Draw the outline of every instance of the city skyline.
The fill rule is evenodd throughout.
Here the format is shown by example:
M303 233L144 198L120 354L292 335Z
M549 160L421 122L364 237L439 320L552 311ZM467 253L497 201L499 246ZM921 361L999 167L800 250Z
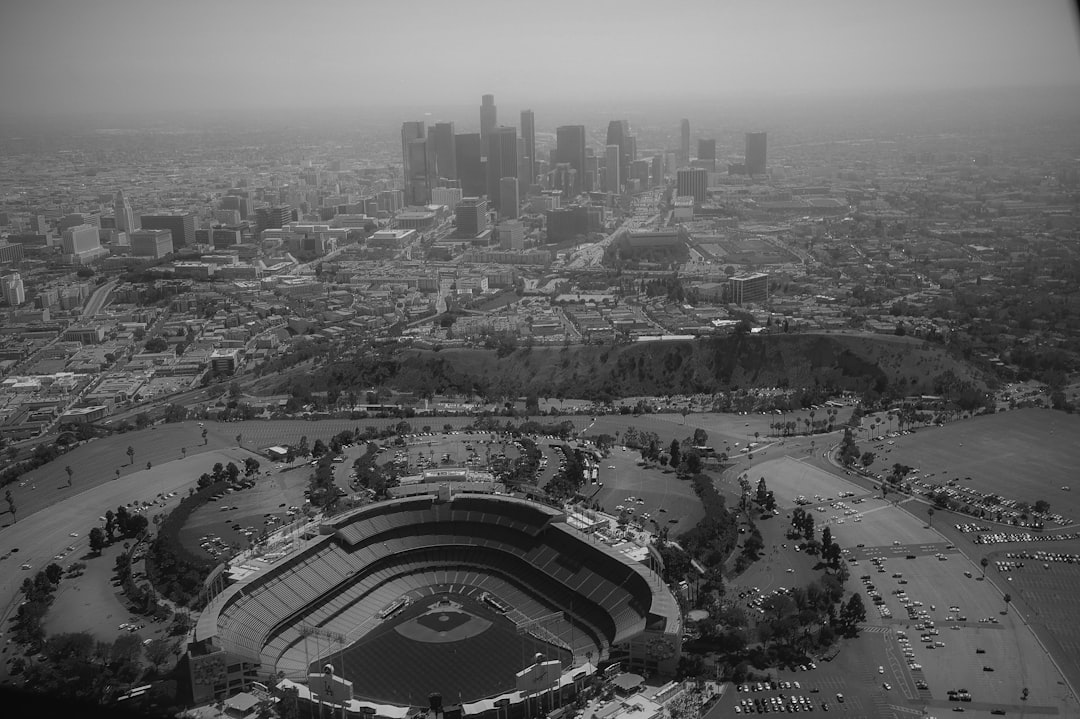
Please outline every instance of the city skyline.
M641 3L599 3L545 6L552 17L573 18L552 35L546 22L523 23L521 14L484 0L471 0L444 23L404 25L405 34L376 32L379 27L401 22L398 11L390 5L357 5L326 0L309 5L311 17L332 16L337 19L311 30L283 20L288 6L275 2L152 4L126 0L18 2L8 5L0 35L0 85L5 97L4 115L190 110L197 106L224 109L257 109L280 105L280 87L290 87L314 105L397 106L419 102L437 105L491 93L506 108L523 108L551 101L625 102L647 88L653 101L697 96L766 96L1006 87L1076 86L1080 80L1076 14L1073 5L1062 0L929 3L869 6L847 0L729 7L691 1L666 12L686 19L678 36L678 53L623 53L616 73L605 73L603 84L581 82L579 55L557 50L577 46L606 37L629 37L654 32L652 8ZM522 46L547 47L551 52L523 53L516 63L490 65L467 44L459 48L448 42L458 22L482 17L487 34L511 33ZM427 54L399 53L401 43L440 48L438 66L453 69L454 82L431 83L432 62ZM160 42L163 27L214 49L212 53L193 52L190 44ZM343 100L331 87L356 87L355 101ZM300 44L302 55L257 50ZM716 77L677 70L712 68ZM126 30L122 42L110 40L121 25ZM358 55L342 51L360 44Z

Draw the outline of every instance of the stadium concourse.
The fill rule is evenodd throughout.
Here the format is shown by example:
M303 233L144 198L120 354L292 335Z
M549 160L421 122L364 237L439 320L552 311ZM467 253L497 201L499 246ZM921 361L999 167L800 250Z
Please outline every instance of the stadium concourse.
M431 691L455 698L476 714L503 698L515 705L525 701L518 674L542 657L546 663L558 662L563 684L573 684L607 659L644 674L674 675L681 651L681 615L677 602L654 569L660 558L651 552L643 564L608 545L600 536L577 530L562 510L508 495L450 492L447 485L428 485L431 491L362 507L316 526L287 556L246 559L238 579L211 599L198 620L189 655L195 702L220 699L275 674L300 683L326 666L350 686L347 706L354 712L396 716L400 707L422 706Z

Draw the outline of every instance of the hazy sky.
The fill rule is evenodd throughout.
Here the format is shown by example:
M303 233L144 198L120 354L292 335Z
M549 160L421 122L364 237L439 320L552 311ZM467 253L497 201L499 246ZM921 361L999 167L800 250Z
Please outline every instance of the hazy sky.
M107 110L133 112L175 108L305 106L410 106L471 103L489 91L506 107L541 106L544 101L624 101L639 97L850 92L974 87L1080 85L1080 53L1074 4L1066 0L633 0L400 0L1 0L0 15L0 113L28 114Z

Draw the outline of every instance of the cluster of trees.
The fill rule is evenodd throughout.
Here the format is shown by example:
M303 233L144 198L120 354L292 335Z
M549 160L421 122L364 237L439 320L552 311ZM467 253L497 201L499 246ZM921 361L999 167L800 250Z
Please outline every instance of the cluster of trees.
M815 542L815 523L814 516L799 506L792 511L791 522L791 528L787 535L789 539L804 539L808 542Z
M710 475L702 473L693 477L692 482L695 492L702 503L705 515L696 525L679 536L679 540L690 556L696 559L708 569L720 569L734 548L738 537L737 522L727 508L725 500L716 489Z
M842 549L837 543L833 541L830 528L827 526L823 528L821 535L821 557L823 562L830 568L834 570L839 570L842 562Z
M202 474L197 481L197 488L202 489L224 482L235 484L240 476L241 470L233 461L225 465L219 462L212 467L211 472ZM261 465L254 457L245 458L243 476L249 478L258 474Z
M33 578L28 577L23 580L21 589L24 599L16 614L12 636L15 641L26 646L30 654L37 652L45 638L45 633L41 623L49 607L54 600L54 594L63 575L63 569L53 562L43 570L38 571Z
M776 501L774 493L768 489L765 477L760 477L756 490L754 500L760 508L765 516L771 516L776 508Z
M104 528L95 526L90 530L88 538L91 551L100 554L103 549L116 541L139 537L144 533L149 525L149 521L145 515L131 513L125 506L119 506L115 513L109 509L105 514L106 521Z
M356 476L356 481L363 487L374 493L376 499L386 498L386 492L391 483L391 477L385 466L378 465L376 461L378 456L379 448L374 442L366 445L365 453L356 460L353 465Z
M584 483L584 468L580 451L563 444L559 449L565 456L566 462L564 467L554 475L544 487L548 497L558 502L562 502L576 495Z
M193 511L209 501L211 497L224 491L229 485L223 481L202 488L185 498L162 522L157 536L150 544L145 557L148 578L159 593L181 606L195 606L198 601L203 582L217 562L208 556L192 553L180 542L179 533Z
M790 436L797 433L814 434L832 431L839 412L837 408L825 408L826 416L820 419L816 418L817 411L811 409L808 417L804 417L801 421L793 419L781 420L770 422L770 430L778 436Z

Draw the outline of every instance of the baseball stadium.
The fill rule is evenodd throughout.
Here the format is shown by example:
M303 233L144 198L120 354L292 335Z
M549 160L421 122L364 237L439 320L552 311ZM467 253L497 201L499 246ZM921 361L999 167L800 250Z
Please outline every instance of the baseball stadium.
M560 509L499 494L450 493L445 485L431 491L365 506L322 523L285 556L246 561L244 573L212 598L199 618L188 654L195 697L220 698L275 675L303 685L321 672L334 674L351 695L338 703L359 714L396 715L388 709L423 706L432 692L459 702L466 715L528 700L529 692L522 693L521 674L532 665L557 666L564 685L613 660L639 673L674 674L681 648L681 617L678 605L656 571L657 554L629 556L591 532Z

